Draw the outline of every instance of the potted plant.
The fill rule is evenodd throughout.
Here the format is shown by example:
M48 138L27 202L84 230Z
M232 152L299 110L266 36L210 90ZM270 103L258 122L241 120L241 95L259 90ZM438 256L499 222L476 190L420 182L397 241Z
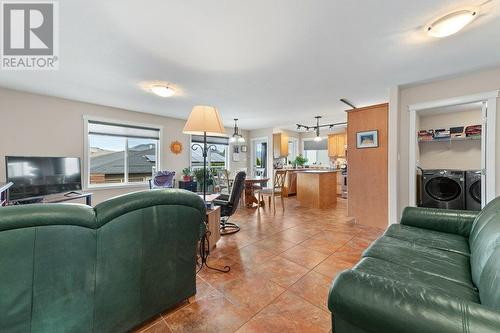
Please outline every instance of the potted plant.
M187 182L192 180L192 173L190 168L188 167L187 167L182 170L183 178L184 181Z
M194 177L195 177L197 182L198 182L199 191L201 191L202 190L204 181L203 168L195 168L193 171ZM205 170L207 174L206 185L208 189L213 183L213 180L210 169Z
M294 163L297 167L303 167L308 161L308 159L307 158L302 156L302 154L300 154L295 158Z

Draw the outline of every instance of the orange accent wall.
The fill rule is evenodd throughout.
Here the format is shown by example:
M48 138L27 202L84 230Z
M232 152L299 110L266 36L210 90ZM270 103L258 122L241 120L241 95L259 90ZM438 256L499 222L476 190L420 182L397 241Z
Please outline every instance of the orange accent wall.
M348 125L347 129L348 143L347 159L348 163L348 214L356 219L356 223L381 228L386 228L388 223L388 129L388 103L365 107L348 111ZM378 147L372 148L356 149L357 144L356 132L378 130Z

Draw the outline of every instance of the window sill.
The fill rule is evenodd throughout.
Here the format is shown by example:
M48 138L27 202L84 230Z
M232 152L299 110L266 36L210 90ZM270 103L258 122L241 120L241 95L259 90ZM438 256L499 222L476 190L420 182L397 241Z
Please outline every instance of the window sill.
M149 189L148 183L137 183L135 184L118 184L114 185L110 184L98 185L91 185L84 188L85 191L98 191L102 190L119 189L143 188L145 188Z

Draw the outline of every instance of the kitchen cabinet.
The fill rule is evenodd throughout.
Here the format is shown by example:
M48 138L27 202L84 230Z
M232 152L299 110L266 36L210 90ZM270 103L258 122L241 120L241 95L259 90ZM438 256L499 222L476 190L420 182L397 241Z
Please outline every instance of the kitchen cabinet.
M337 178L336 174L336 170L306 170L297 172L297 201L301 206L313 208L334 208L337 202L337 191L336 182Z
M288 155L288 143L289 139L287 134L285 133L276 133L274 134L273 135L273 154L274 158L280 158L287 157Z
M343 158L346 156L345 151L346 151L347 139L346 133L340 133L338 134L332 134L328 136L328 153L329 157Z

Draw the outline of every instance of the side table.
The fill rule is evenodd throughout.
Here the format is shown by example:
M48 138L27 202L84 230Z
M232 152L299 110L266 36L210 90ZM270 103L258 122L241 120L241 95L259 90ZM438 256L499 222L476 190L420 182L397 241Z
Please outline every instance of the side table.
M214 209L207 209L206 215L207 219L208 229L209 233L208 238L210 247L210 251L215 248L217 243L221 236L220 233L220 227L221 211L220 206L214 206Z

